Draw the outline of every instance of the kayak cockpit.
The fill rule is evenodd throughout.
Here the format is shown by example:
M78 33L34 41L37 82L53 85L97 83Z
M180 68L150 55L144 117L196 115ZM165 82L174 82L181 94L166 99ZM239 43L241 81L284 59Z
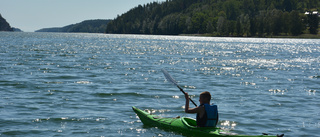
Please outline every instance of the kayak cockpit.
M190 127L201 128L197 126L197 123L195 119L186 117L182 117L181 119L184 124L189 127ZM208 128L211 129L216 127L200 127L203 128Z
M184 117L181 118L181 119L184 124L189 127L197 127L197 124L195 119Z

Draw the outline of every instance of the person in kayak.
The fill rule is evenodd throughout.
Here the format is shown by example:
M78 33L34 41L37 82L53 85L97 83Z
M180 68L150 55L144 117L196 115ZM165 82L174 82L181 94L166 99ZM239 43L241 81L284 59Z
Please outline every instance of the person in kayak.
M189 108L189 96L187 92L185 94L186 103L185 104L185 112L188 113L197 113L196 122L197 120L197 126L200 127L214 127L217 125L219 116L218 117L218 112L217 105L210 105L211 96L210 92L206 91L201 93L199 98L200 106L193 108Z

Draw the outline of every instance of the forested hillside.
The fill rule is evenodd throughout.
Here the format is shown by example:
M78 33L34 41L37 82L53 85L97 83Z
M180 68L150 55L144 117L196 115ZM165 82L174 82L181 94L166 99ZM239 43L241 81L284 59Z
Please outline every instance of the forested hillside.
M41 29L36 31L37 32L76 32L93 33L104 33L106 29L107 25L110 20L87 20L80 23L69 25L64 27L48 28Z
M165 2L155 2L144 5L140 5L119 16L109 23L106 30L106 33L135 34L169 34L173 35L180 34L210 34L214 36L257 36L288 35L298 35L304 33L302 32L316 34L318 31L319 17L305 14L306 11L317 11L320 7L320 0L168 0Z

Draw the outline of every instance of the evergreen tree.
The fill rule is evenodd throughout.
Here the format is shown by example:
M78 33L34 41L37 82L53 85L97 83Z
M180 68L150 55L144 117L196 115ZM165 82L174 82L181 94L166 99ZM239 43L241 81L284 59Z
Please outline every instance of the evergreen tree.
M307 16L308 18L308 22L307 22L309 26L309 30L311 34L316 34L318 33L319 19L318 15L316 13L310 12L309 13Z
M303 24L298 12L296 11L291 11L289 17L290 15L290 22L289 29L292 35L298 35L302 33L302 28L303 28L302 26Z

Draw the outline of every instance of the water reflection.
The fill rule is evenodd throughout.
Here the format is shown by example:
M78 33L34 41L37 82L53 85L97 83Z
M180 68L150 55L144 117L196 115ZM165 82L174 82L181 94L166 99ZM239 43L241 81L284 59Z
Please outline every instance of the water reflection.
M224 120L226 121L222 121L220 124L222 129L227 130L231 130L235 129L235 128L237 125L234 121L230 122L232 121Z

